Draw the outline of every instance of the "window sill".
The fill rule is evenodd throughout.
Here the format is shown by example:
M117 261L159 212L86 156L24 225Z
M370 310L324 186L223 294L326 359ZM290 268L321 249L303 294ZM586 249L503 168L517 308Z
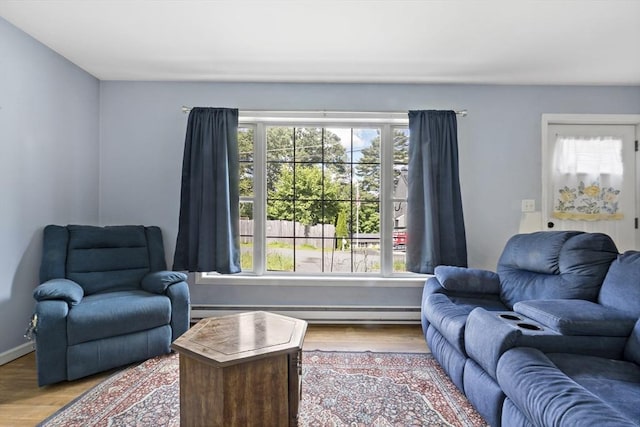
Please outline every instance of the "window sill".
M425 282L432 275L420 274L413 274L395 277L359 276L348 276L318 275L314 276L290 275L262 275L262 276L247 274L229 275L221 275L209 273L201 273L196 275L196 279L195 283L198 285L235 285L271 286L312 287L325 287L329 286L348 287L376 287L387 288L391 287L406 288L423 287Z

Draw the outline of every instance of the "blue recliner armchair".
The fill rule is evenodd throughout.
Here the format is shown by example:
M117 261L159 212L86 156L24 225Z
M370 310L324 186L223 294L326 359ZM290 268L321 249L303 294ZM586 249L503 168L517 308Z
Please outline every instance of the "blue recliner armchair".
M101 227L74 225L64 226L50 225L44 228L42 261L40 273L41 284L33 291L36 302L34 315L38 380L40 386L67 380L73 380L102 371L170 352L170 343L188 329L190 313L189 292L185 273L167 271L161 231L158 227L130 226L117 226Z

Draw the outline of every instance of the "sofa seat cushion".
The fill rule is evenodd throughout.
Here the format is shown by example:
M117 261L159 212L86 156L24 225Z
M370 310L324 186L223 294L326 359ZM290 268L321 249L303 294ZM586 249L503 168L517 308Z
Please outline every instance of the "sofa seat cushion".
M69 345L81 343L150 329L169 324L171 319L171 304L168 297L137 290L131 290L90 295L84 298L81 303L73 307L69 312L67 322L67 333Z
M567 376L629 419L640 422L640 367L634 363L621 360L608 359L590 356L561 353L551 353L546 356Z
M615 407L610 404L612 400L619 399L637 403L639 395L627 396L623 394L639 385L630 383L619 390L609 391L610 395L606 401L577 382L566 374L542 352L534 348L518 347L505 352L499 360L497 368L497 377L499 385L512 402L533 425L548 426L570 425L575 426L587 425L600 426L637 426L636 422L639 418L638 409L632 409L627 413L628 405L617 403ZM591 364L580 372L585 375L593 374L595 364ZM575 367L579 370L582 359L573 354ZM616 368L610 367L608 372L622 373ZM581 376L578 372L572 372L575 377ZM562 356L555 356L556 361ZM616 381L616 387L621 383ZM632 374L626 378L633 378Z
M423 308L423 312L430 324L457 350L462 354L466 355L464 344L464 333L466 321L468 316L471 311L478 307L484 308L490 311L503 311L507 309L498 299L462 297L455 297L443 294L432 294L426 298Z
M523 301L515 304L513 310L565 335L599 336L628 337L633 329L636 318L618 310L585 300L568 300L557 299L553 300L537 300Z

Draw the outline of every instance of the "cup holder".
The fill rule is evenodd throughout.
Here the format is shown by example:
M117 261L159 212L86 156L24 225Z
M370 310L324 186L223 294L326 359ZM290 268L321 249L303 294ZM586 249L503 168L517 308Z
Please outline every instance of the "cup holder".
M517 326L521 328L529 330L536 331L542 330L543 329L535 325L527 323L517 323Z
M500 314L499 317L508 320L516 321L520 321L523 319L515 315L509 314Z

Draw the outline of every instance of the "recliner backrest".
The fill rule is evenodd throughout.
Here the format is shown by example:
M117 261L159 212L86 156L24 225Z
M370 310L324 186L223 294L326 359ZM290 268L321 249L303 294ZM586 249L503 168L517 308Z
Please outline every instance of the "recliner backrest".
M497 270L501 284L501 299L509 308L519 301L535 299L583 299L595 302L610 264L618 254L617 248L610 237L601 233L588 233L576 231L547 231L515 235L507 243L499 260Z
M598 297L598 302L602 305L616 309L632 316L636 318L640 318L640 251L628 251L623 254L619 255L612 263L605 278Z
M161 233L158 227L130 226L112 226L102 227L78 225L70 225L65 227L50 225L45 228L43 242L43 260L41 266L41 281L57 278L66 278L74 281L84 288L85 295L114 290L139 289L141 280L147 273L166 269Z

